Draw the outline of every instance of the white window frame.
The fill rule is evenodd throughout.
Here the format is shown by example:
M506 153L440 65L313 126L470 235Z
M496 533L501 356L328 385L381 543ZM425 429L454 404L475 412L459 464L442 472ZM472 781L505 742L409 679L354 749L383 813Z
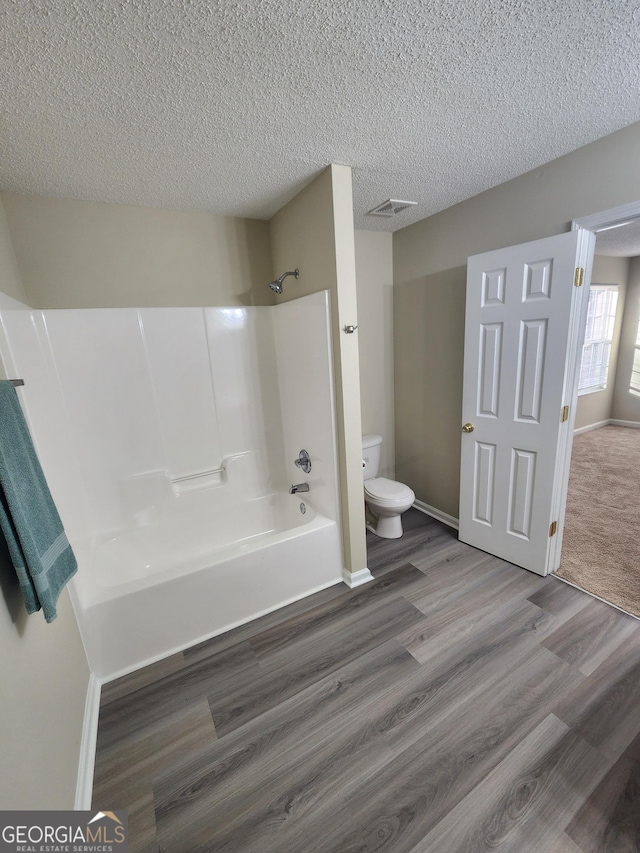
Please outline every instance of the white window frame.
M634 347L633 356L631 377L629 387L629 392L635 396L640 396L640 324L639 322L636 334L636 339Z
M590 288L589 304L579 377L578 392L579 396L598 392L606 389L608 383L611 352L613 342L619 298L619 285L593 283ZM608 316L599 323L593 321L591 305L598 291L606 291L615 293L614 305L609 310ZM607 354L600 358L601 366L604 361L604 372L600 372L599 380L582 387L583 377L585 370L585 359L589 355L590 359L598 347ZM600 324L600 329L596 328Z

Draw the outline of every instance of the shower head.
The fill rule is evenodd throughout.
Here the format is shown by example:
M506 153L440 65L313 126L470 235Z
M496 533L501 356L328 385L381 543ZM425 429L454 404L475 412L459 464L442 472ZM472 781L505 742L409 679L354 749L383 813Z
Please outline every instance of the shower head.
M290 271L283 274L277 279L269 283L268 287L269 286L275 293L280 294L283 292L282 283L287 276L292 275L297 279L299 276L299 269L296 268L294 271Z

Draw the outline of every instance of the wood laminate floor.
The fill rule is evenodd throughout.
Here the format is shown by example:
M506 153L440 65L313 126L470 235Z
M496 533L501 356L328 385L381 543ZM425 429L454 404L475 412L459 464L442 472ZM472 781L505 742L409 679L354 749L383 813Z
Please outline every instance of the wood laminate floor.
M617 853L640 850L640 622L555 579L541 578L458 542L454 531L412 509L404 516L405 536L390 542L368 535L369 564L377 580L350 592L342 584L103 687L94 788L94 808L129 810L131 852L216 853L472 853L485 850L518 853Z

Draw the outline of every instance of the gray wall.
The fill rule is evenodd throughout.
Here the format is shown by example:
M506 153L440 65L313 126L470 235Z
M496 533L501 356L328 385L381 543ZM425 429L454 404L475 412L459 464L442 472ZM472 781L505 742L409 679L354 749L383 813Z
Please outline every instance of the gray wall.
M395 233L393 247L394 273L394 316L396 451L396 478L412 487L418 499L452 516L458 517L461 405L466 261L469 255L564 232L573 219L640 199L640 171L637 166L640 142L639 122L537 169Z
M612 417L613 402L616 384L616 373L625 306L626 291L629 272L629 258L608 257L595 254L591 284L609 284L618 285L618 302L607 379L607 387L602 390L578 396L575 429L579 429L606 421Z
M617 368L615 389L612 406L611 418L640 423L640 372L633 378L632 373L635 360L636 370L640 370L640 256L630 260L626 305L620 341L620 347Z
M216 305L249 305L274 304L273 295L266 285L271 279L271 258L268 223L264 221L210 215L205 213L177 211L2 193L9 230L29 304L36 308L157 307Z
M269 221L275 276L298 267L301 275L298 280L291 278L285 280L283 294L276 299L282 301L326 289L330 291L339 465L344 568L351 574L364 571L367 561L362 470L360 379L358 335L343 333L344 325L357 325L356 267L351 168L340 165L331 165L302 190Z
M395 451L394 430L393 365L393 280L392 233L357 230L355 236L358 313L358 336L360 363L360 384L363 434L380 434L383 438L381 454L380 476L393 479L395 475L394 455Z
M24 290L9 230L4 206L2 202L2 194L0 194L0 292L24 304L27 304L27 296Z

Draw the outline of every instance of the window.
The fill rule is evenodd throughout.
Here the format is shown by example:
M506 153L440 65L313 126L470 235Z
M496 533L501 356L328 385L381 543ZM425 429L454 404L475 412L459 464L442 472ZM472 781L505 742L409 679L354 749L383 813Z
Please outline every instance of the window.
M640 320L636 332L636 338L633 359L630 387L630 392L636 396L640 396Z
M581 394L591 393L606 388L607 378L618 296L618 287L614 285L592 285L590 289L587 318L578 389Z

